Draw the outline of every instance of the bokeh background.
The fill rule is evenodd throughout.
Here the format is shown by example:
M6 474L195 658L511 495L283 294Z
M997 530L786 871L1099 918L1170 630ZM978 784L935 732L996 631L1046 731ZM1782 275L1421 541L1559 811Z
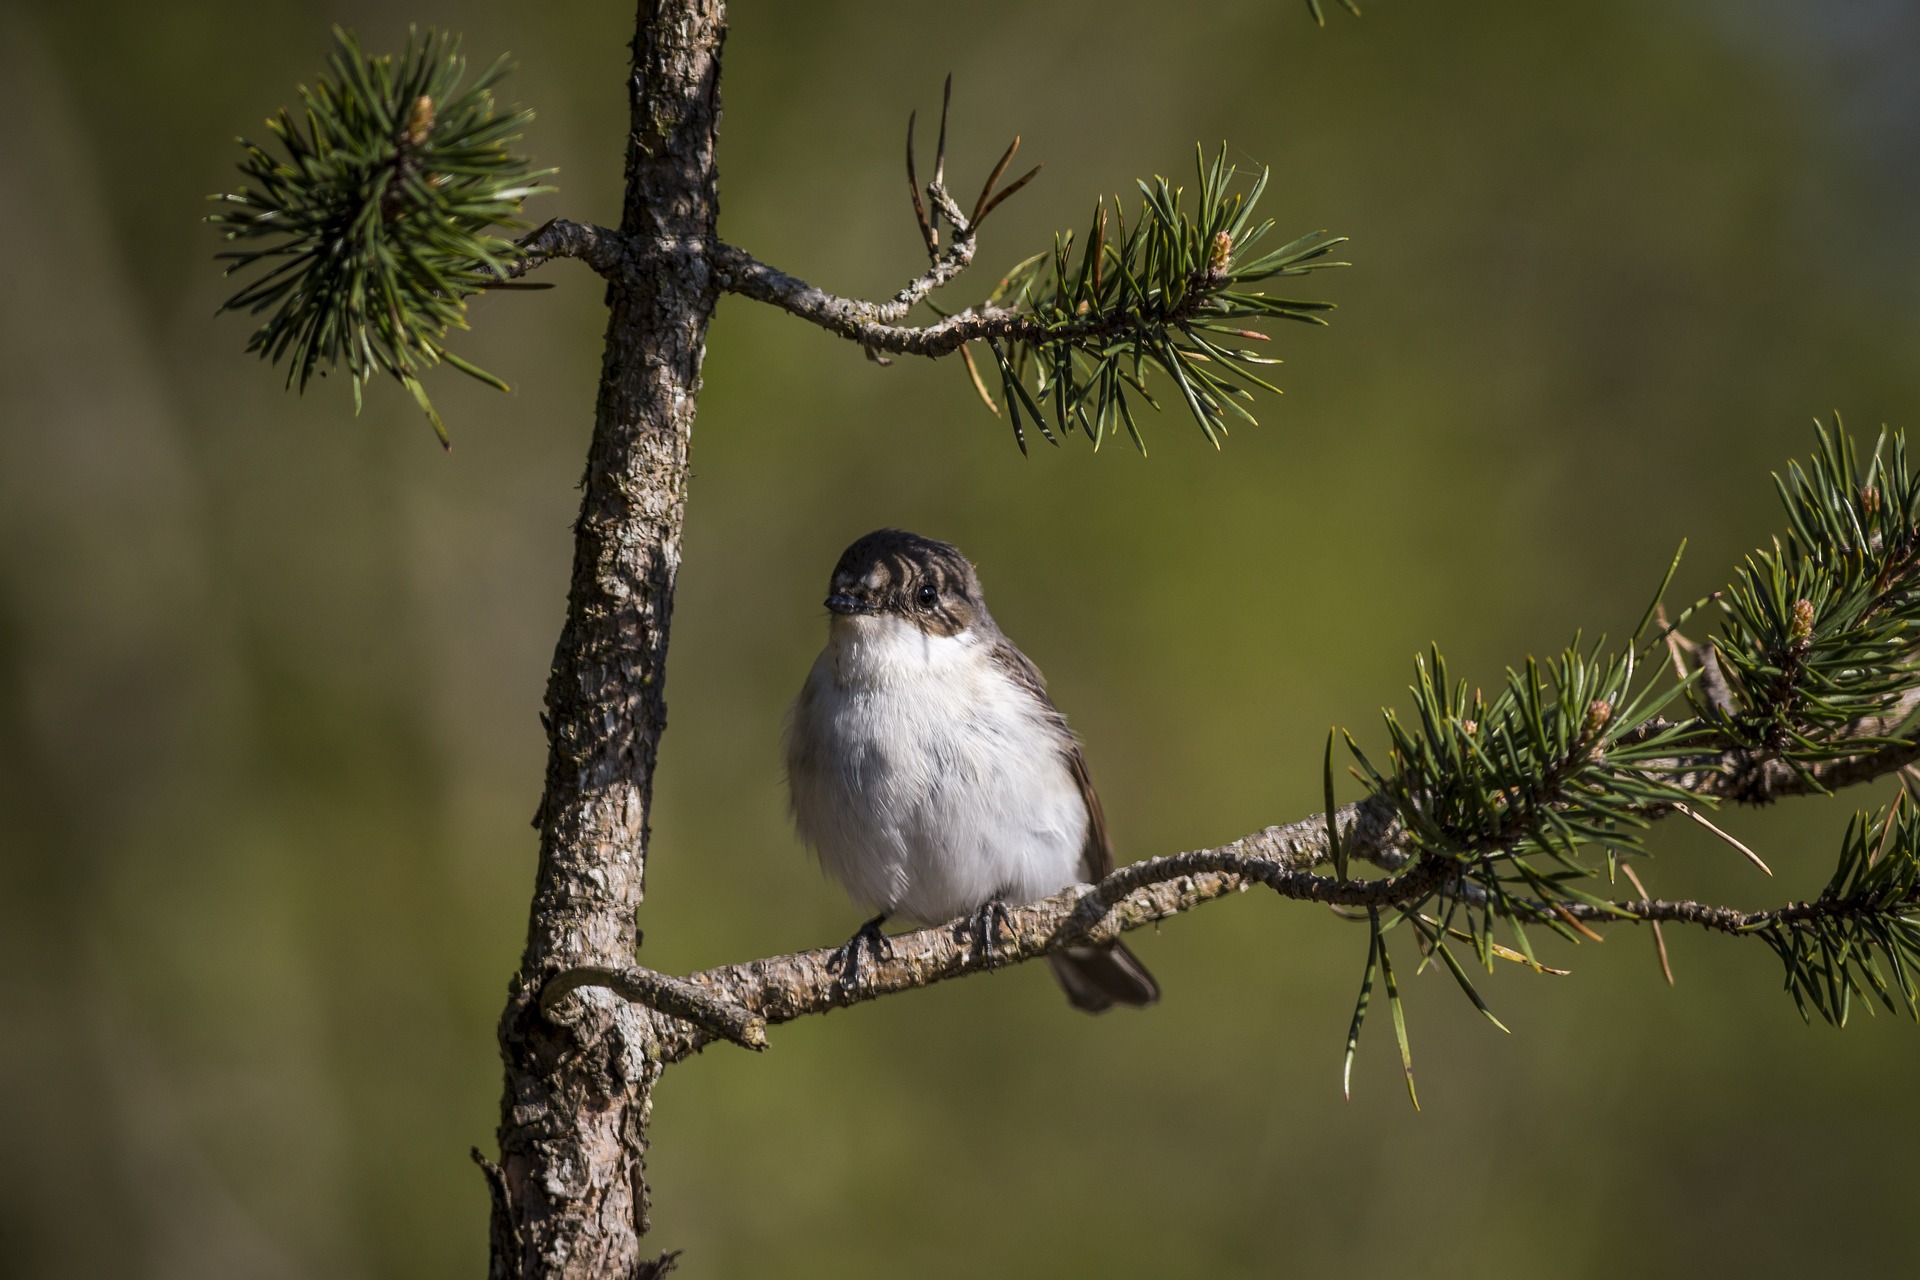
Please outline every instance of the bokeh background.
M722 234L838 291L886 294L920 264L899 168L901 126L955 73L954 173L974 182L1015 131L1047 171L990 226L968 296L1138 175L1188 172L1196 140L1275 167L1270 209L1285 231L1349 233L1354 268L1311 282L1341 305L1332 328L1281 332L1285 394L1217 453L1177 414L1149 422L1151 457L1076 441L1023 458L951 364L875 365L788 317L729 298L714 323L698 435L648 900L645 959L673 971L840 940L858 919L789 835L777 763L780 719L821 638L823 577L852 536L894 522L958 541L1082 734L1124 858L1202 846L1316 809L1326 726L1349 725L1368 743L1429 641L1475 682L1585 631L1629 630L1682 536L1692 539L1674 598L1704 594L1777 526L1768 472L1811 445L1811 418L1838 408L1859 431L1912 423L1920 400L1920 12L1904 0L1382 0L1317 31L1294 0L736 4L726 55ZM518 56L509 94L539 110L527 144L563 186L531 212L616 219L629 6L604 1L0 3L0 1125L0 1275L28 1277L463 1277L483 1271L486 1195L466 1150L490 1146L499 1089L492 1027L523 935L543 746L536 713L563 602L571 520L599 362L600 288L572 263L547 270L558 290L483 299L463 352L515 383L503 397L446 372L432 384L457 439L449 456L393 387L355 418L344 385L291 397L224 316L203 197L232 181L233 143L318 69L333 21L395 49L409 19L464 30L474 57ZM1364 1042L1350 1105L1337 1080L1364 934L1323 911L1249 894L1138 940L1168 994L1149 1015L1074 1016L1035 966L781 1029L764 1057L719 1048L671 1073L658 1093L652 1162L657 1237L695 1276L1422 1275L1894 1275L1910 1270L1920 1030L1884 1015L1841 1031L1803 1027L1761 946L1676 934L1670 991L1643 935L1555 951L1571 978L1499 972L1485 988L1515 1034L1503 1037L1433 973L1406 984L1424 1113L1409 1108L1383 1013ZM1691 829L1656 836L1653 887L1759 907L1817 889L1855 795L1727 817L1780 871L1773 883Z

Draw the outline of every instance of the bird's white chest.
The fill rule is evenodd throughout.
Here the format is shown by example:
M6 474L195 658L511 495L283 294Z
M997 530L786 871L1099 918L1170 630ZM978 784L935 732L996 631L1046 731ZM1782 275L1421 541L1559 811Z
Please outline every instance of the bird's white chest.
M1022 902L1077 882L1088 819L1084 800L1068 766L1062 730L1048 710L991 659L992 640L968 631L952 637L930 636L895 618L841 618L795 704L787 742L788 777L796 826L827 869L855 898L884 912L919 923L935 923L972 911L995 897Z

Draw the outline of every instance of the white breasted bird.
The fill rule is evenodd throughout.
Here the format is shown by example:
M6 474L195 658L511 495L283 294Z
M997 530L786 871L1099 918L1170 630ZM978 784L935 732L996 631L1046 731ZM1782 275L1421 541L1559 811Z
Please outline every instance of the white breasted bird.
M891 952L880 926L891 918L923 926L971 915L977 940L991 959L1008 902L1026 902L1108 874L1113 860L1104 818L1079 745L1046 693L1040 672L1000 630L986 608L975 568L953 545L888 528L862 537L844 552L830 580L830 636L792 708L786 743L787 774L795 825L824 868L858 902L880 913L843 946L834 961L851 980L865 948L878 957ZM1048 957L1072 1005L1088 1012L1154 1003L1160 993L1152 976L1122 944L1073 948Z

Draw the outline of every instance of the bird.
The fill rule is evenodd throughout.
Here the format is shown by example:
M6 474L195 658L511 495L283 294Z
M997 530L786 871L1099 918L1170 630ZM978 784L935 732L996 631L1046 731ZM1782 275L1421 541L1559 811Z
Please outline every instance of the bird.
M889 527L860 537L844 551L830 577L828 638L792 706L785 737L786 776L794 825L825 871L858 903L877 912L828 961L846 982L855 980L863 950L877 962L892 952L881 925L895 920L925 927L966 916L990 966L1009 902L1025 902L1107 876L1114 862L1107 826L1079 743L1049 696L1039 670L1003 632L987 609L976 567L952 544ZM1117 1005L1151 1006L1161 994L1154 978L1125 946L1117 942L1066 948L1047 957L1072 1006L1096 1014Z

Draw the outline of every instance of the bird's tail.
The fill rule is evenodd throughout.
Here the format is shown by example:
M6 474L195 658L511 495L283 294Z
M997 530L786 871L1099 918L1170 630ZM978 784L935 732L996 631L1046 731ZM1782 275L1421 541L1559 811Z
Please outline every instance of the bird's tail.
M1053 972L1073 1007L1089 1013L1101 1013L1117 1004L1138 1007L1149 1006L1159 1000L1160 990L1154 978L1124 945L1117 942L1107 946L1070 948L1047 956Z

